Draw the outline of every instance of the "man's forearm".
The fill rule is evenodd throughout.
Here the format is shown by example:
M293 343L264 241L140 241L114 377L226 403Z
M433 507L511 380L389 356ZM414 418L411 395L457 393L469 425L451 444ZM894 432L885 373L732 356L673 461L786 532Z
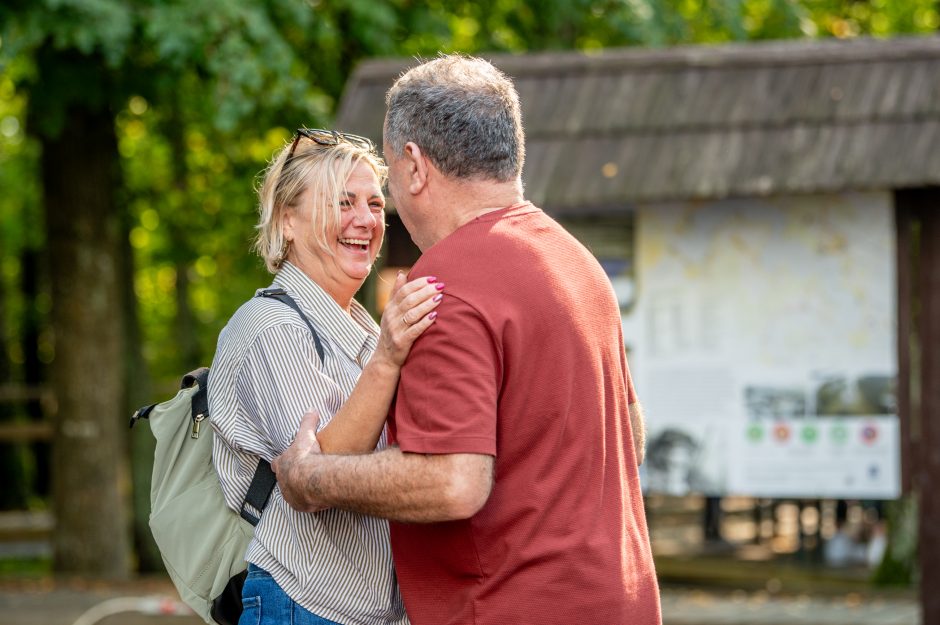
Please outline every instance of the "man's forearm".
M396 447L373 454L354 456L308 454L285 470L279 470L278 479L287 500L299 509L316 509L326 507L336 507L378 517L407 522L433 522L467 518L477 512L485 502L492 484L492 457L475 454L430 455L403 453Z

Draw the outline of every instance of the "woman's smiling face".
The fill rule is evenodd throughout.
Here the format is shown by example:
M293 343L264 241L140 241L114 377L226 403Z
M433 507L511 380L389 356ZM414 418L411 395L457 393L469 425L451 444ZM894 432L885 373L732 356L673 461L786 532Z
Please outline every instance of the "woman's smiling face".
M285 221L285 234L292 241L288 259L302 270L345 308L370 272L374 261L380 250L385 232L384 210L385 202L378 178L372 168L366 162L360 162L354 168L347 179L338 199L340 218L338 229L326 238L333 255L324 254L317 243L311 221L311 203L316 201L310 188L305 191L295 209L289 212Z

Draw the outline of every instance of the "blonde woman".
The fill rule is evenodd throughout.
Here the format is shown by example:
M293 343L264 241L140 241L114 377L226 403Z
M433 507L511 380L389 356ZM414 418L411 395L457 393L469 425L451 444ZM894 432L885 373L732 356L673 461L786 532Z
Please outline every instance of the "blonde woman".
M325 355L320 359L307 323L293 310L279 301L261 297L250 299L234 315L220 335L209 386L210 412L216 432L214 459L229 506L238 511L260 455L269 461L290 445L304 412L313 409L321 415L318 440L325 453L366 453L386 446L384 423L402 365L413 341L434 322L444 286L429 276L406 283L400 275L379 327L354 297L371 270L384 238L384 198L382 190L387 170L368 139L335 131L302 129L268 167L260 192L260 211L256 249L274 276L273 287L286 290L316 329ZM386 521L337 509L308 513L293 510L274 489L245 557L250 565L244 588L241 624L307 623L375 624L408 623L393 569Z

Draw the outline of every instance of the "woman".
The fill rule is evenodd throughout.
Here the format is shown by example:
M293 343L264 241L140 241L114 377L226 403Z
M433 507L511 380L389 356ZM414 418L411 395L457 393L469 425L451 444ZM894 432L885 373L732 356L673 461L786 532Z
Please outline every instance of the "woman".
M293 142L273 159L260 190L260 214L256 247L274 277L273 286L285 289L315 326L325 354L320 360L311 334L300 314L278 301L256 296L237 311L220 335L209 386L210 415L216 432L214 458L228 504L238 510L260 455L269 461L289 445L304 413L312 409L320 414L319 442L324 453L365 453L385 446L384 420L397 384L399 370L414 339L433 323L444 286L431 277L406 283L400 274L379 328L353 297L368 276L384 235L384 198L381 190L386 171L368 139L332 131L300 129ZM244 609L240 623L311 623L382 624L407 622L394 574L385 521L333 508L313 514L291 510L275 488L246 554L249 569L243 592Z

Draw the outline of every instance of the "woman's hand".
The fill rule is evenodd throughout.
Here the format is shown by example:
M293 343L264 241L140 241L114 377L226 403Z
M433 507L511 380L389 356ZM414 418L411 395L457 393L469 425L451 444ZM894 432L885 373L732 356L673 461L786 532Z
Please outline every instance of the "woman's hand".
M399 379L400 371L415 339L434 323L437 314L434 310L440 304L444 285L432 277L424 277L405 283L405 274L399 273L393 286L389 302L382 317L380 334L376 351L363 369L355 388L341 408L316 436L322 452L330 454L350 454L367 453L374 450L382 432L391 402ZM312 462L309 458L317 458L315 454L305 454L306 462Z
M437 281L436 277L421 277L405 284L405 274L399 271L392 289L390 298L381 319L381 331L376 351L372 360L378 359L398 369L403 365L413 343L434 321L438 314L434 311L443 297L444 284Z

